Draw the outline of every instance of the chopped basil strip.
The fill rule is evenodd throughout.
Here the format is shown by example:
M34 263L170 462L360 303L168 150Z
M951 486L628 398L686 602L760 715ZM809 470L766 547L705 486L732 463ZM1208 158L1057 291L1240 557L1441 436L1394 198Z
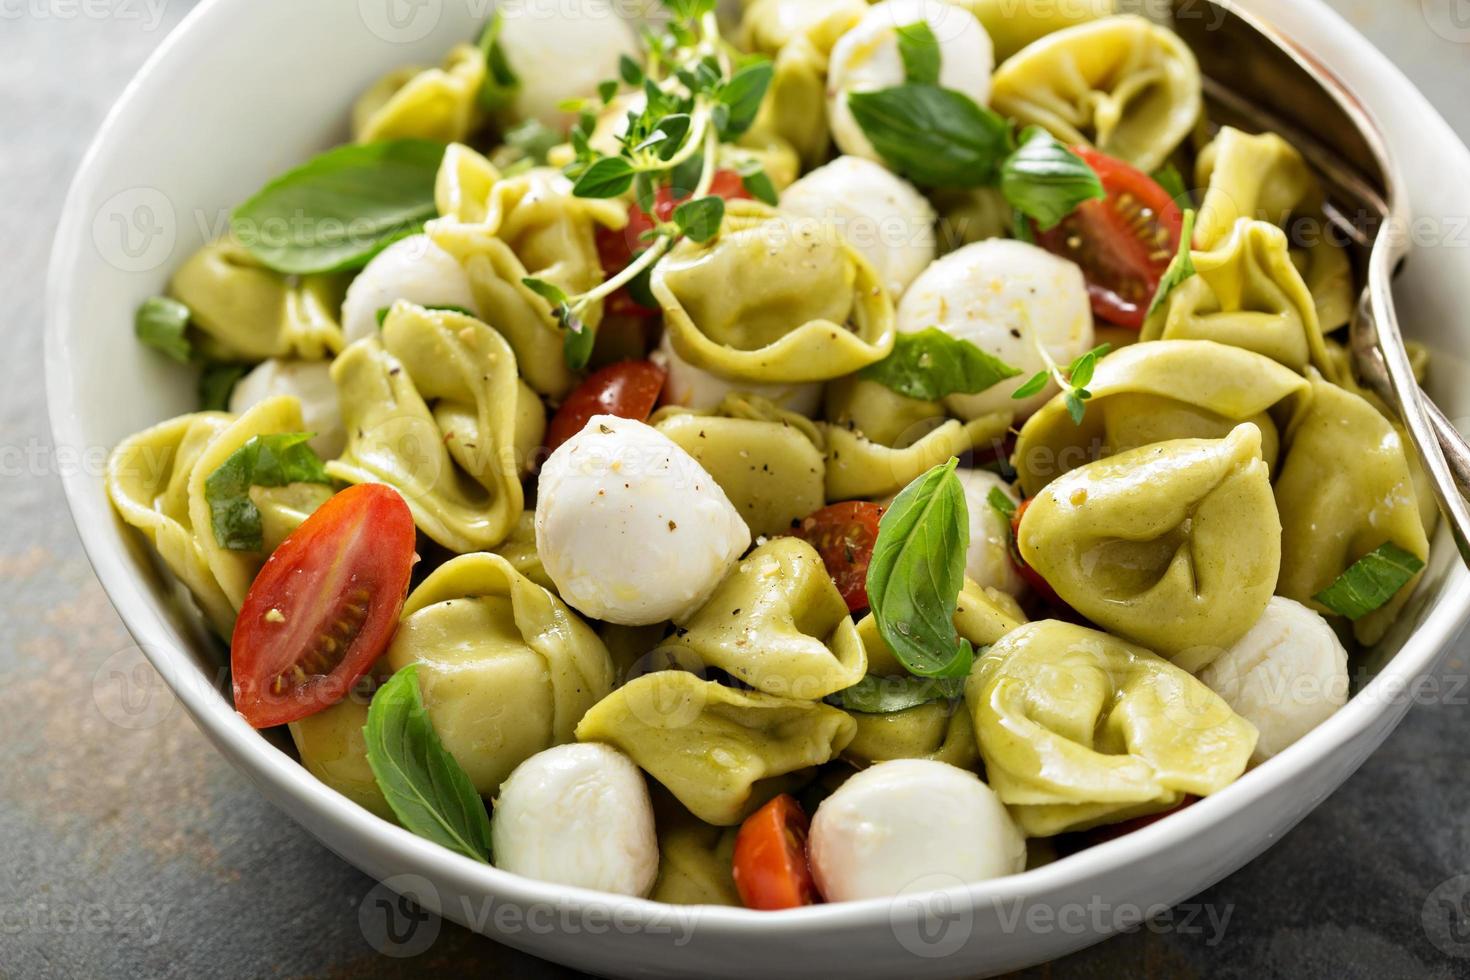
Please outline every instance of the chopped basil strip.
M1017 505L1007 494L998 487L992 487L987 496L988 505L1008 522L1012 520L1017 510Z
M1018 211L1035 220L1042 230L1052 229L1084 202L1105 197L1106 193L1097 174L1084 160L1046 131L1033 126L1023 133L1020 146L1005 162L1001 171L1000 188L1008 203Z
M967 341L955 338L934 326L915 333L899 333L893 351L881 361L862 369L858 377L877 382L898 393L916 399L932 401L957 393L972 394L983 392L1001 381L1020 375L1020 371Z
M262 517L248 493L252 486L277 487L295 483L331 484L320 458L307 443L312 433L256 435L229 456L205 481L205 498L210 510L213 534L220 548L239 551L259 551L263 546Z
M144 301L139 307L135 316L135 335L140 342L181 363L189 363L192 356L192 347L186 335L191 313L187 306L171 298L156 295Z
M1424 568L1424 562L1415 555L1390 542L1365 555L1346 570L1327 588L1313 597L1316 601L1339 615L1356 620L1382 607Z
M1168 297L1178 286L1196 274L1192 258L1192 242L1197 213L1193 210L1185 210L1180 242L1178 251L1167 268L1148 310L1148 316L1151 317L1162 308Z
M885 714L899 712L940 699L954 699L963 695L965 677L951 677L945 678L906 676L885 677L868 675L854 685L827 697L828 703L852 712L875 714Z
M906 80L911 83L934 85L939 83L941 64L941 54L938 41L927 22L920 21L898 28L896 34L900 55L904 65Z

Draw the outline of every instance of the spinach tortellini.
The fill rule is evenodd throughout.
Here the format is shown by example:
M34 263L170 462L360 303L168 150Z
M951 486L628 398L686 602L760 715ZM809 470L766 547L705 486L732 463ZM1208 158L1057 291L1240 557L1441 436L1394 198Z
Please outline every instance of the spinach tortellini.
M353 109L353 135L358 143L411 138L453 143L464 141L481 120L478 99L486 78L486 57L474 46L462 43L451 50L441 68L404 67L387 74L359 99Z
M978 771L980 760L972 719L965 709L946 700L936 700L896 712L881 714L849 712L857 725L856 734L842 756L860 766L898 759L925 759L944 762L962 769Z
M649 897L655 901L681 905L717 905L741 907L742 903L732 873L737 828L712 826L694 817L666 791L656 785L651 788L658 836L659 858L658 875Z
M366 701L352 696L334 705L289 724L289 730L303 766L319 780L381 818L396 823L396 818L374 776L367 760L364 728L367 722L368 705Z
M1153 649L1187 670L1199 670L1251 629L1272 596L1281 566L1281 526L1261 450L1260 430L1246 422L1221 440L1183 439L1132 449L1073 470L1051 482L1032 501L1018 526L1017 541L1023 559L1046 580L1063 600L1101 627Z
M973 13L992 39L998 64L1044 36L1072 26L1105 17L1115 12L1117 0L1063 0L1059 2L1026 3L1015 0L951 0Z
M510 534L525 505L520 477L525 444L517 439L523 399L539 408L539 400L517 376L516 359L504 337L476 319L450 311L432 311L400 301L388 313L379 338L367 338L351 345L332 365L348 436L344 455L326 466L332 476L350 483L381 482L395 487L405 497L419 529L435 541L461 554L495 547ZM539 443L539 430L520 428L520 440Z
M613 688L612 665L607 651L595 633L556 596L516 571L505 559L489 554L470 554L454 558L429 575L408 597L397 631L384 657L393 672L416 664L423 700L437 734L480 794L491 797L519 763L545 748L569 742L584 714Z
M1003 63L995 72L990 106L1024 125L1040 125L1066 144L1090 144L1147 172L1157 169L1194 129L1202 111L1202 80L1196 57L1177 35L1138 16L1115 16L1076 25L1043 37Z
M801 785L804 771L834 759L853 739L857 726L846 713L825 704L736 690L679 669L648 673L622 686L588 711L575 732L579 741L602 741L618 747L702 821L718 826L736 825L768 799Z
M1288 450L1274 491L1283 527L1279 593L1329 615L1331 611L1313 599L1359 558L1389 542L1427 562L1429 546L1413 472L1402 435L1368 401L1312 373L1312 406L1288 432ZM1376 643L1397 618L1418 580L1417 575L1385 604L1352 623L1354 634L1364 644Z
M762 383L822 381L849 374L884 358L894 347L894 303L873 268L836 230L816 221L792 218L754 201L730 201L720 232L704 244L685 237L654 268L650 286L662 309L673 347L685 361L724 378Z
M1147 650L1093 630L1054 620L1028 624L1012 631L978 659L966 683L966 703L972 714L988 782L1029 836L1047 836L1170 809L1186 795L1208 796L1238 778L1245 770L1258 738L1255 729L1196 678Z
M1221 439L1242 422L1251 422L1261 431L1262 456L1271 469L1277 464L1281 433L1306 400L1311 387L1302 376L1264 356L1211 341L1171 340L1130 346L1101 359L1088 389L1092 394L1080 425L1069 417L1063 396L1057 396L1026 422L1017 439L1013 461L1026 495L1035 496L1050 480L1088 462L1134 448L1185 438Z

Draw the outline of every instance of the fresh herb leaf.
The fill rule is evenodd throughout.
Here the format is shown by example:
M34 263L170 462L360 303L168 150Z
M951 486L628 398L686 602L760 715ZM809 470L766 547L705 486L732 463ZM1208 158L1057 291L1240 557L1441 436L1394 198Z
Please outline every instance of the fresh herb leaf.
M205 498L210 510L212 528L217 544L222 548L239 551L259 551L263 545L261 515L248 493L251 486L279 487L294 483L331 483L320 459L307 443L312 433L286 433L254 436L225 460L205 481Z
M600 83L597 90L601 102L605 105L611 102L616 95L618 90L618 81L611 79L607 79Z
M1035 235L1029 218L1022 211L1013 208L1012 221L1012 238L1030 244L1035 244Z
M643 70L636 60L626 54L619 56L619 74L623 82L627 85L633 87L641 86L644 78Z
M865 584L879 632L901 663L913 674L926 677L963 677L969 670L975 653L968 641L958 637L953 621L964 576L965 557L969 543L969 529L964 490L956 474L957 459L933 468L903 489L882 517Z
M521 83L507 61L503 47L499 44L499 35L502 24L501 16L497 10L491 17L480 37L478 46L486 62L486 78L477 97L481 108L488 112L496 112L508 107Z
M736 70L728 81L719 88L718 94L719 104L726 108L728 115L719 123L719 136L726 141L730 141L745 133L754 122L773 76L774 68L768 59L752 60Z
M755 199L772 206L777 206L779 197L773 183L758 161L750 161L737 170L741 177L743 188Z
M220 363L207 365L200 374L198 385L198 398L201 411L227 411L231 394L236 384L250 370L249 365Z
M1192 203L1191 196L1183 177L1177 166L1172 161L1165 164L1151 176L1180 207L1189 207Z
M725 213L725 202L721 197L712 195L681 203L675 209L672 216L675 224L684 235L697 242L704 243L713 238L719 231Z
M417 665L411 665L395 673L374 695L363 732L368 763L391 809L407 830L473 859L488 863L490 855L490 824L484 804L464 770L442 744L424 706L417 676Z
M1035 220L1042 230L1052 229L1084 202L1105 197L1106 193L1096 172L1079 156L1041 127L1032 127L1023 132L1019 148L1007 158L1001 169L1000 185L1003 196L1016 210Z
M550 282L532 277L523 277L522 283L554 306L566 306L569 298L561 288Z
M1010 126L1002 117L980 106L962 93L929 85L909 84L883 90L853 93L848 96L849 109L876 150L892 169L920 184L931 187L968 187L990 185L996 181L1001 164L1009 150Z
M424 222L438 214L433 193L436 177L445 148L444 144L418 140L399 140L338 147L275 179L233 212L231 226L236 237L257 259L275 271L290 274L315 274L359 268L391 242L421 231Z
M893 350L885 359L863 369L859 374L860 378L877 382L898 393L914 399L933 401L955 393L972 394L984 391L1003 380L1020 375L1020 371L967 341L955 338L935 326L918 332L898 334Z
M156 296L143 301L135 315L135 335L141 343L158 351L180 363L186 364L190 362L193 348L185 334L192 314L186 305L168 297Z
M556 130L535 119L529 119L505 131L504 140L506 145L520 152L522 156L542 165L546 164L549 153L555 147L564 142L562 135Z
M562 317L566 330L564 337L564 358L568 368L574 371L582 371L587 367L596 341L595 331L569 313Z
M1040 393L1046 386L1051 377L1049 370L1040 370L1012 393L1012 398L1016 400L1022 400Z
M1172 291L1197 273L1192 258L1192 243L1196 217L1195 210L1186 210L1184 214L1181 237L1178 251L1167 268L1149 308L1147 316L1152 317L1161 310Z
M1339 615L1356 620L1382 607L1425 567L1425 563L1415 555L1390 542L1370 552L1347 569L1328 587L1313 597L1316 601Z
M1106 353L1107 345L1103 345L1079 356L1070 366L1067 372L1070 383L1074 388L1083 389L1089 384L1093 377L1099 356Z
M1014 517L1018 507L1013 501L1002 489L993 486L987 496L987 503L1009 523Z
M827 702L848 711L871 714L888 714L902 711L941 699L954 699L963 696L965 677L942 678L907 676L886 677L868 674L857 683L828 697Z
M919 21L896 29L896 36L900 55L904 66L906 79L910 84L938 85L941 66L941 53L937 39L927 22Z
M632 184L635 172L631 163L623 157L605 156L592 163L578 178L573 188L573 195L585 198L611 198L620 196L628 191Z

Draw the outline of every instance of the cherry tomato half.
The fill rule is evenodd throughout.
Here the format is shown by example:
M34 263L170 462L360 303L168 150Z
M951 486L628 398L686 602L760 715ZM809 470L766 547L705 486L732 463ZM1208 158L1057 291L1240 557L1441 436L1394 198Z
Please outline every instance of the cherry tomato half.
M803 519L793 533L815 546L850 611L857 612L869 607L866 586L867 573L884 508L877 504L861 501L852 501L830 505Z
M622 361L596 371L571 392L552 418L547 431L547 451L553 451L581 430L592 416L604 414L642 421L647 419L657 403L666 375L664 369L648 361Z
M297 721L341 701L387 648L406 598L415 552L415 525L407 504L396 490L378 483L352 486L329 499L281 543L256 576L239 612L230 645L235 708L256 729Z
M1011 535L1012 543L1010 554L1012 562L1023 579L1038 597L1050 607L1065 607L1066 605L1046 580L1021 557L1017 542L1021 521L1032 500L1028 499L1021 502L1011 519Z
M807 856L808 818L794 797L783 794L770 801L745 820L737 834L733 860L733 878L744 906L758 910L778 910L814 904L818 897Z
M1133 329L1141 329L1149 305L1168 266L1177 251L1182 231L1183 216L1178 205L1156 181L1128 164L1087 147L1072 148L1096 171L1108 196L1104 199L1087 201L1052 230L1037 232L1037 242L1048 251L1077 263L1083 270L1095 315L1108 322Z

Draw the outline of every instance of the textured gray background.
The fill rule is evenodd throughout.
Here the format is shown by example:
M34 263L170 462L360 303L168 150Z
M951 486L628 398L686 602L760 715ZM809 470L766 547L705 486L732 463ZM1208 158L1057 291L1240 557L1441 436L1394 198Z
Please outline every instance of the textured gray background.
M128 661L129 640L89 569L62 501L57 473L70 462L50 452L41 381L42 280L53 227L68 182L90 137L131 74L193 4L184 0L0 0L0 301L7 341L0 375L0 748L0 977L86 976L279 977L445 975L553 977L568 973L446 923L431 948L417 958L395 959L378 954L360 929L358 909L375 883L332 855L256 794L176 709L153 726L133 730L113 724L124 692L104 666ZM1469 890L1470 757L1465 735L1464 642L1443 664L1441 681L1361 772L1265 856L1195 900L1218 920L1229 915L1221 937L1202 913L1193 923L1139 930L1034 972L1035 976L1407 976L1470 976L1470 934L1451 932L1447 909ZM1470 137L1470 1L1334 0L1334 4L1417 81L1463 135Z

